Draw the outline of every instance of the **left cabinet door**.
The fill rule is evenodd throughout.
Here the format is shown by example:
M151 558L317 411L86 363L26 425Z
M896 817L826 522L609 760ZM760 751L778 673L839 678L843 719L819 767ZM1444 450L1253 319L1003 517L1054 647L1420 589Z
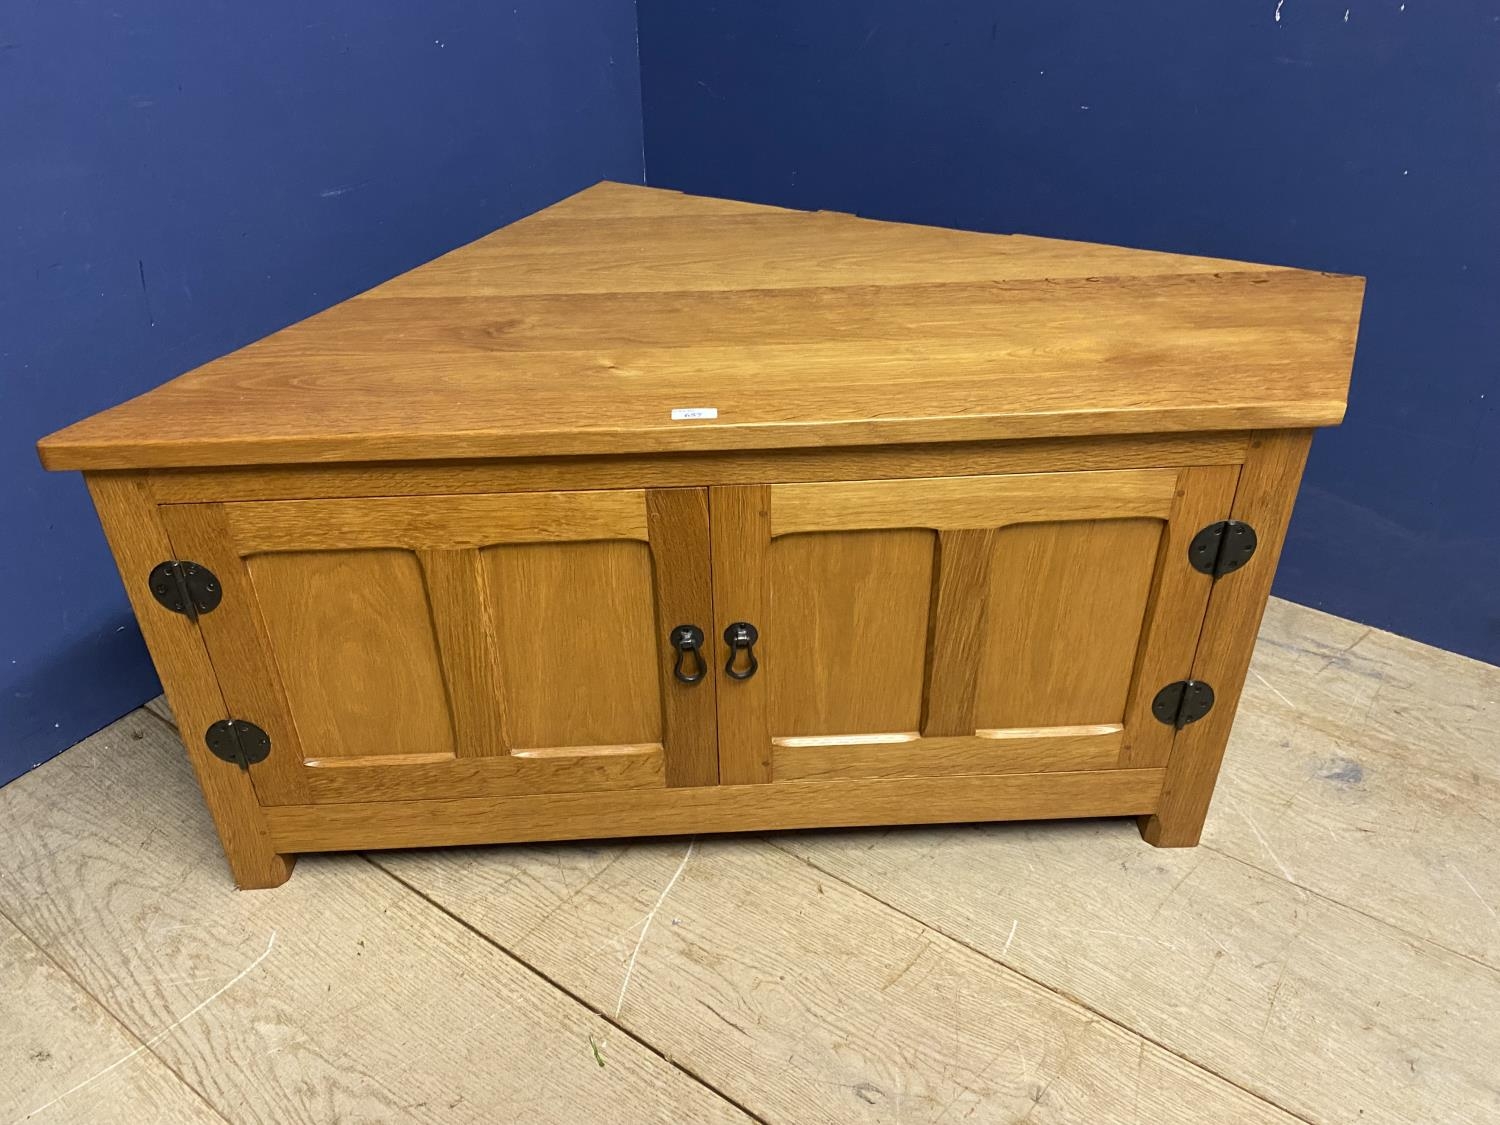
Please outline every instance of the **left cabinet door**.
M697 663L672 644L677 626L711 627L707 491L671 489L289 500L166 505L162 510L177 557L207 565L224 586L221 605L198 619L230 716L260 725L271 737L272 752L250 770L262 804L391 800L714 784L718 777L713 675L686 684L673 673L680 654L689 680Z

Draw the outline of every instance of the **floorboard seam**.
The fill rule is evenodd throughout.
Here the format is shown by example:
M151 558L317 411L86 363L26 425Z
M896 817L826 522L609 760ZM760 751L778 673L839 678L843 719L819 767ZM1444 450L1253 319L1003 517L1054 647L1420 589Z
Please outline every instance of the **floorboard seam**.
M600 1017L671 1067L760 1125L767 1125L765 1119L644 1039L606 1012L570 990L512 951L501 945L487 934L408 881L378 862L367 853L355 853L375 869L446 916L557 991ZM139 709L151 715L175 734L179 734L175 725L147 706ZM194 1088L194 1093L201 1097L201 1093Z
M1416 933L1390 920L1374 914L1362 908L1335 898L1295 880L1287 880L1280 872L1271 871L1247 859L1212 844L1201 843L1197 846L1213 852L1221 857L1283 882L1320 900L1351 912L1401 935L1464 959L1489 972L1500 975L1500 968L1474 956L1452 948L1430 937Z
M1288 880L1280 871L1272 871L1240 856L1209 843L1200 843L1199 846L1269 877L1274 878L1333 905L1341 907L1393 931L1469 961L1491 973L1500 974L1500 968L1472 955L1453 948L1428 936L1416 933L1390 919L1384 918L1359 906L1340 900L1294 880ZM145 712L180 736L176 725L144 703L138 710Z
M95 994L45 946L41 943L1 906L0 918L8 923L50 964L134 1042L138 1049L94 1076L97 1078L137 1054L148 1054L159 1062L165 1071L196 1097L213 1116L227 1125L232 1125L212 1101L165 1058L154 1050L149 1035L143 1036ZM79 1086L39 1108L50 1108L84 1087ZM38 1110L32 1109L16 1120L18 1124L30 1118Z
M863 887L768 838L763 837L766 843L838 883L968 950L986 960L1143 1041L1148 1042L1197 1070L1212 1076L1252 1098L1309 1125L1321 1124L1282 1105L1271 1097L1260 1093L1196 1060L1167 1044L1121 1021L1083 999L1029 975L958 936L913 914L906 910L881 898Z
M179 729L175 722L158 713L148 705L143 705L136 710L146 713L158 722L162 724L181 740L181 734Z
M880 897L870 890L786 848L769 836L759 838L827 877L1051 993L1175 1057L1181 1061L1298 1120L1311 1123L1309 1119L1284 1107L1271 1095L1262 1094L1200 1062L1148 1034L1110 1016L1084 1000L1025 973L1002 959ZM740 1103L621 1024L618 1019L579 996L427 894L362 852L365 860L557 990L601 1018L730 1105L756 1120L762 1120ZM1330 906L1341 908L1409 941L1419 943L1469 962L1492 974L1500 974L1500 967L1419 933L1399 923L1315 889L1214 844L1205 843L1200 846L1243 867L1286 884ZM140 708L176 734L174 723L147 704ZM202 1099L204 1095L168 1065L167 1069ZM101 1002L101 1009L130 1030ZM97 1003L99 999L84 989L85 994Z
M370 865L464 928L475 936L561 994L601 1018L669 1066L760 1125L768 1125L767 1120L721 1089L629 1028L619 1019L580 995L513 951L421 889L380 863L368 853L356 853Z
M1184 1062L1309 1125L1318 1124L1196 1061L1167 1045L1113 1018L1083 1001L1026 974L956 936L882 899L860 886L785 848L774 840L763 836L761 840L867 898L945 937L966 949L1143 1040L1149 1042ZM745 1106L631 1031L610 1014L572 991L409 882L378 862L368 853L358 853L364 860L548 984L609 1023L697 1083L756 1121L764 1120ZM141 707L159 722L176 732L174 725L148 707Z

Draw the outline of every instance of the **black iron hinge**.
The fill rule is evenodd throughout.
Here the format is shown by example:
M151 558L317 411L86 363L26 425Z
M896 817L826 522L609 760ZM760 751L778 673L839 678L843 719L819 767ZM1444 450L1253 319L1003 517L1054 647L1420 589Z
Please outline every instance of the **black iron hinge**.
M205 733L205 742L211 752L218 758L238 765L247 771L249 766L265 759L270 754L271 740L264 730L252 723L243 720L227 719L212 723Z
M1154 697L1151 707L1152 713L1158 720L1179 730L1209 713L1213 706L1215 697L1212 687L1203 681L1182 680L1166 685Z
M194 562L170 560L154 566L148 577L148 584L154 598L167 609L186 615L191 620L196 621L199 614L210 612L218 606L222 598L222 587L215 575L205 567Z
M1245 565L1253 555L1257 546L1257 536L1253 527L1247 523L1235 520L1223 520L1207 525L1196 534L1190 543L1188 553L1190 563L1195 569L1216 579Z

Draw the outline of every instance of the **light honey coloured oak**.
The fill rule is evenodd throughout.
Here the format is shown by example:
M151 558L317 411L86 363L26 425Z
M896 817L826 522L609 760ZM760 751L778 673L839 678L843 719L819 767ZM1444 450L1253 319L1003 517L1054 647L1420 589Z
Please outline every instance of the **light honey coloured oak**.
M1054 240L923 228L602 184L39 443L47 468L83 470L240 886L276 885L302 851L795 827L1109 815L1138 816L1152 844L1192 845L1201 831L1313 428L1342 418L1363 288L1359 278Z

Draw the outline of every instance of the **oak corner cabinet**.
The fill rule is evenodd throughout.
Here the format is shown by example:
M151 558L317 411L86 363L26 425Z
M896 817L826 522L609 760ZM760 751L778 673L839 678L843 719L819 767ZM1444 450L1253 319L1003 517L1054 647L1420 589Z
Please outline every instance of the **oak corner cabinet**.
M1311 437L1343 416L1362 294L1360 278L1031 237L991 235L793 211L606 182L40 442L47 468L83 471L239 886L280 884L298 852L829 826L1129 815L1153 845L1194 845L1200 835Z

